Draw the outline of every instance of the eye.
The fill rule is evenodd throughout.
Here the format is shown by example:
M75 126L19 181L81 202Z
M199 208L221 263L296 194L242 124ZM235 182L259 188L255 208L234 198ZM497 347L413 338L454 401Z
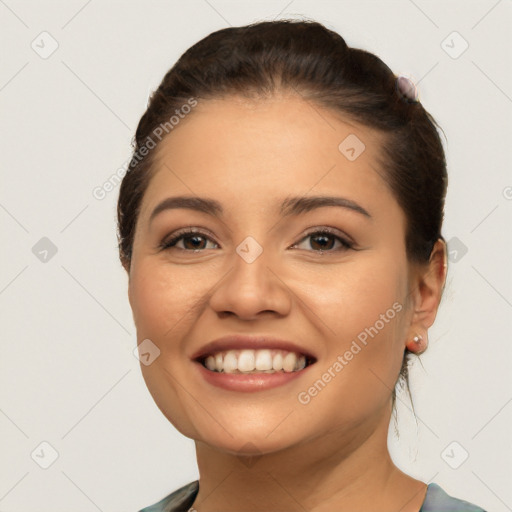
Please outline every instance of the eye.
M321 228L306 234L304 238L300 241L302 242L309 238L310 240L309 247L313 248L315 252L334 252L347 250L352 248L355 246L337 233L337 231L330 228ZM339 243L338 248L333 250L337 240ZM292 246L292 248L299 248L300 243ZM307 246L305 250L308 250Z
M291 246L291 248L305 249L299 246L307 239L310 238L309 247L313 249L313 252L336 252L351 249L355 246L343 237L337 234L337 230L325 227L308 233L304 236L299 243ZM212 240L210 236L196 228L187 228L177 232L170 238L162 242L159 247L163 250L174 248L180 250L191 252L200 252L205 249L208 249L207 245L209 240L214 246L209 248L217 248L218 244ZM338 242L338 247L334 249L336 242ZM305 250L310 250L306 246ZM182 243L181 247L178 245Z
M164 250L166 249L175 248L181 250L197 252L207 248L209 248L204 246L204 241L208 240L212 241L210 237L204 233L194 228L189 228L177 232L169 239L164 241L160 244L160 248ZM183 247L179 247L178 244L183 241ZM212 243L217 246L215 242Z

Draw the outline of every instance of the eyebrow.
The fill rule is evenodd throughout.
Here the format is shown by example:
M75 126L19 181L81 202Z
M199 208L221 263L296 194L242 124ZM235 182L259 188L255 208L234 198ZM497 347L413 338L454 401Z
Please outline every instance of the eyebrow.
M321 207L339 207L346 208L361 214L367 218L371 218L371 216L366 209L355 202L346 198L333 196L311 196L307 197L297 197L287 198L281 205L281 216L297 215L308 212Z
M280 209L280 213L283 217L303 214L318 208L325 207L340 207L354 211L370 219L373 218L368 211L355 202L346 198L333 196L311 196L307 197L294 197L286 198L282 203ZM157 215L166 210L175 209L188 209L201 212L216 217L221 217L223 213L223 209L221 203L213 199L188 196L168 197L162 201L155 207L150 216L149 222L151 222Z

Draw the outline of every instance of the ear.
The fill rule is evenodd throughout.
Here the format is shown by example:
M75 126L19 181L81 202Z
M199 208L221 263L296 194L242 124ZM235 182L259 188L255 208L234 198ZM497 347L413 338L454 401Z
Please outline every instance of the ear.
M433 324L435 320L445 284L447 272L447 251L446 244L443 239L438 239L433 247L428 264L414 267L410 281L410 300L413 308L410 328L406 342L406 346L410 351L418 353L425 350L428 342L427 337L427 331ZM412 341L416 337L418 337L416 342Z

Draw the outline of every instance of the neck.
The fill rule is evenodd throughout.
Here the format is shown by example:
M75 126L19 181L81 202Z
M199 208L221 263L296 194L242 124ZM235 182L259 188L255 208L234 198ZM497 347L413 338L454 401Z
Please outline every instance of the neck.
M355 512L375 509L375 504L382 511L419 512L426 490L425 484L406 475L393 464L387 446L387 436L390 412L373 423L358 427L349 433L339 429L276 452L261 455L247 456L234 455L217 449L200 441L196 441L196 450L199 473L199 492L194 503L197 512L254 512L264 510L286 510L290 512L326 512L334 510L341 512Z

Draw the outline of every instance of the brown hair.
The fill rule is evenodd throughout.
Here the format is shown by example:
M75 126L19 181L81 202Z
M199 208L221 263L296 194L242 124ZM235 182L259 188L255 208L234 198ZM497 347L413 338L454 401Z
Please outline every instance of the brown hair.
M237 95L249 98L266 98L279 91L293 90L304 98L339 114L343 117L379 131L384 137L380 167L391 191L404 212L407 220L406 237L407 256L410 262L427 264L436 239L444 239L441 234L447 179L445 156L435 121L419 101L410 101L400 93L397 87L397 77L385 63L373 54L364 50L349 47L341 36L315 21L278 20L260 22L241 27L226 28L212 33L189 48L167 73L153 95L138 125L133 143L134 149L128 172L121 183L118 205L118 237L120 258L125 268L129 269L135 228L142 199L151 177L155 151L142 151L158 126L169 124L169 119L194 97L203 100ZM408 352L406 348L400 374L408 386ZM394 407L396 394L394 389L392 402Z

